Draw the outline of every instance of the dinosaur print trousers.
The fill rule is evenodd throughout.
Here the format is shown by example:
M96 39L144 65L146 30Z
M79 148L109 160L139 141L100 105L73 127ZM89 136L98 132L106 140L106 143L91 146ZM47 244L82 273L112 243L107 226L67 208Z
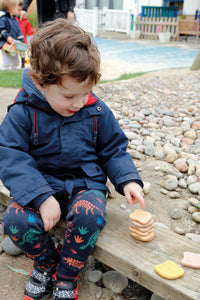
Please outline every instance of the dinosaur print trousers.
M94 248L99 235L106 223L105 217L106 215L105 207L106 201L105 195L103 192L95 190L82 190L73 195L65 204L66 210L66 220L67 224L61 254L61 259L57 267L57 276L62 278L75 277L85 267L88 257ZM30 207L22 207L16 202L12 202L8 208L2 221L4 228L4 233L10 237L16 246L23 250L26 256L34 260L41 261L55 253L55 247L54 242L47 232L45 232L42 220L39 212ZM61 197L59 197L59 203Z

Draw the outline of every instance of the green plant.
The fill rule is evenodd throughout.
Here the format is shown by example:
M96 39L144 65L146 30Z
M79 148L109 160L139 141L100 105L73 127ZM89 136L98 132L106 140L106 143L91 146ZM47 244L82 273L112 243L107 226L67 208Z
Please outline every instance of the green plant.
M34 12L30 14L27 14L27 17L29 21L30 22L32 27L35 28L39 27L38 26L37 18L37 14L38 13Z

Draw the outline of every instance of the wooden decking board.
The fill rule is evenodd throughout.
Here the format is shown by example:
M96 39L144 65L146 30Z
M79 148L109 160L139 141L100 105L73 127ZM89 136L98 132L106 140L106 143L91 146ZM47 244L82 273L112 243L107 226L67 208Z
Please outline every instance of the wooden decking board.
M107 210L108 212L108 222L107 226L102 234L99 238L93 254L96 258L112 267L138 283L155 292L166 299L182 300L191 299L200 299L200 270L195 270L184 267L185 273L183 277L177 280L168 280L164 279L155 273L154 266L167 260L175 261L180 267L183 256L183 252L187 251L199 253L200 245L182 236L180 236L171 231L156 226L154 230L155 236L151 242L141 242L134 239L130 235L128 231L128 215L116 205L114 201L113 201L108 204ZM121 219L121 230L118 231L117 227L118 219ZM111 240L111 235L114 242L107 247L106 246Z
M117 198L107 200L107 223L98 240L92 255L102 262L159 295L165 299L170 300L200 300L200 270L195 270L190 268L184 267L185 273L183 277L176 280L167 280L159 276L154 270L154 266L168 260L173 261L182 267L181 262L185 251L200 253L200 244L190 240L171 231L163 228L157 225L154 228L155 236L151 242L143 242L135 240L129 233L129 212L120 208L120 200ZM65 222L60 222L51 232L58 235L61 239L64 236ZM0 193L0 201L4 204L8 204L9 197Z

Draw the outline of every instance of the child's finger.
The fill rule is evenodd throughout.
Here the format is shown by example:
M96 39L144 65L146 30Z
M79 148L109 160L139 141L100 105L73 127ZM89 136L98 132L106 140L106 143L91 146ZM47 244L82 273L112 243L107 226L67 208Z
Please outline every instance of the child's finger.
M142 209L146 208L145 207L145 202L143 197L144 195L144 193L142 191L137 195L138 203L142 204L141 205Z
M127 203L130 205L140 203L143 210L145 207L145 202L142 194L144 193L142 192L136 195L127 194L125 195L126 197Z
M141 205L142 209L146 208L145 207L145 202L143 197L141 197L139 201Z

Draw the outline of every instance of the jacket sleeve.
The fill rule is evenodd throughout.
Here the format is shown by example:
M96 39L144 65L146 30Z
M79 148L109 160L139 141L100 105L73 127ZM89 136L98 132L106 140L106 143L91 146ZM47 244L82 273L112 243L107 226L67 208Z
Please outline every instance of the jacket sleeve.
M98 143L97 147L98 151L98 156L100 159L100 163L118 192L123 194L123 186L127 183L132 182L136 182L143 187L143 183L135 166L132 159L131 155L127 151L128 140L118 123L110 109L105 105L105 113L101 116L100 121L98 132Z
M54 190L49 185L37 168L36 164L32 156L29 155L29 133L30 129L29 114L22 104L15 104L10 110L0 127L0 177L3 183L10 191L11 196L21 205L24 206L33 201L35 207L38 208L40 204L48 198L48 196L54 194Z
M76 1L74 0L69 0L69 4L68 11L70 11L74 12L74 8L76 4Z
M23 2L23 6L22 10L23 10L27 11L30 4L31 4L32 0L24 0Z
M74 0L58 0L59 6L60 11L66 13L69 11L70 11L74 12L74 8L76 4L76 1Z
M0 19L0 40L2 40L6 42L8 37L11 35L7 32L6 25L6 18L2 17Z

